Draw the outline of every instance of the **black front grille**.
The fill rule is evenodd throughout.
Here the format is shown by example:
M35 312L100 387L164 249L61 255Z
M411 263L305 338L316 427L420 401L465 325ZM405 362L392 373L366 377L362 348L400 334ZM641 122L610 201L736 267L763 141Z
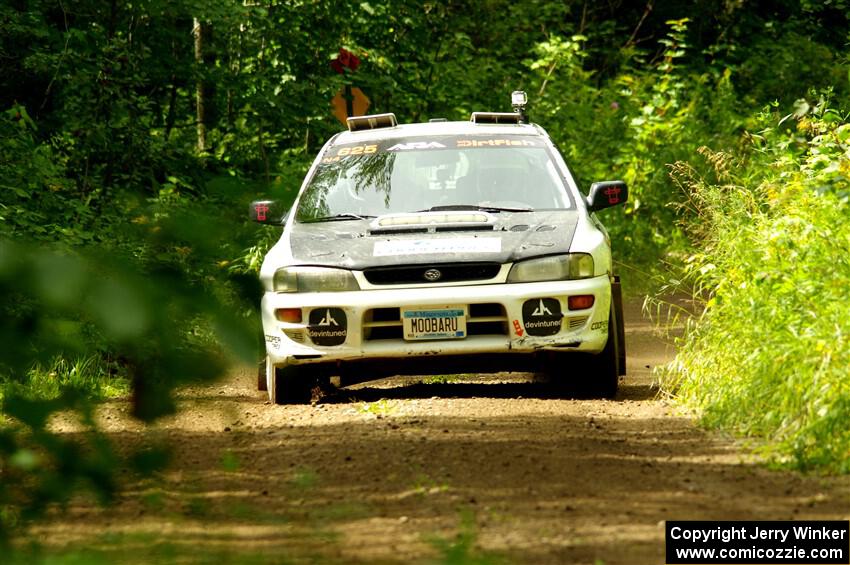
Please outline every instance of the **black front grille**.
M389 235L408 234L412 234L427 233L429 229L425 228L392 228L388 229L375 229L370 231L370 235Z
M489 231L494 231L494 225L464 225L460 226L439 226L434 228L435 233L452 232Z
M498 303L468 304L467 331L467 336L509 336L509 327L507 314L503 305ZM397 307L388 307L366 310L363 319L363 341L403 340L403 323L401 317L401 309Z
M432 264L368 268L364 272L364 276L370 284L381 285L400 284L437 283L465 281L486 280L494 278L499 272L501 267L500 263L481 263ZM439 277L435 277L434 271L439 271ZM425 276L427 271L431 276Z

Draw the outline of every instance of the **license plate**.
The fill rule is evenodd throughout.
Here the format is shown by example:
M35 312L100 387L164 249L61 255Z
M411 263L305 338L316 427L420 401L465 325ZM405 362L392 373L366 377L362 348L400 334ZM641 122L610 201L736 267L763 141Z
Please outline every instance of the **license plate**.
M466 308L459 306L449 306L441 308L402 308L401 313L405 340L461 339L466 337Z

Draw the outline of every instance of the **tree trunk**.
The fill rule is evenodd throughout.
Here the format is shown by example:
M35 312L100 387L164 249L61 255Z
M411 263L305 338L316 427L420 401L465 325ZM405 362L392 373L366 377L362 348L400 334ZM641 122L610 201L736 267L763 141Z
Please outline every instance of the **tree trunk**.
M196 18L193 21L194 51L197 72L196 85L196 114L197 148L200 153L208 152L209 148L207 133L212 107L212 87L209 83L206 76L207 64L211 58L209 46L212 30L211 24L202 22Z
M260 154L264 166L265 178L267 185L270 181L270 166L268 154L265 146L262 109L257 107L258 129L257 136ZM258 60L258 68L261 78L265 68L265 57L266 41L265 31L261 38L260 48ZM267 13L270 21L273 7L270 2Z
M176 75L171 75L171 84L168 109L166 116L165 127L165 140L168 141L174 126L176 117L176 107L178 90L177 87L177 79Z

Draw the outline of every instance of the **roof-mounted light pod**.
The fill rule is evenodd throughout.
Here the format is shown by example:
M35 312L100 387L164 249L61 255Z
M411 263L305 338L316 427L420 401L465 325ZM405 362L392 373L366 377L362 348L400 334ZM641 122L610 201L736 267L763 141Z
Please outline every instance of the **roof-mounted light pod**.
M361 116L347 118L347 123L349 131L371 130L374 129L394 127L398 125L396 117L394 113L381 114Z
M511 95L512 105L514 112L473 112L470 119L473 123L480 124L524 124L528 123L524 110L527 103L527 94L523 91L514 91Z
M470 121L477 124L516 124L521 123L519 114L508 112L473 112L471 116Z

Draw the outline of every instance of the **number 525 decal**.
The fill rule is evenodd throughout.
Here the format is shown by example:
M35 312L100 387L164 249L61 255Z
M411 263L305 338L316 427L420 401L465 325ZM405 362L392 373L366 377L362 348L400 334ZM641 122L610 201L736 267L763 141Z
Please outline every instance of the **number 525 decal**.
M367 154L372 154L377 152L377 145L359 145L361 146L347 147L341 147L336 155L341 157Z
M337 162L343 157L351 156L375 154L377 151L377 144L371 144L369 145L362 145L350 147L343 147L339 149L335 155L322 158L322 163L327 164Z

